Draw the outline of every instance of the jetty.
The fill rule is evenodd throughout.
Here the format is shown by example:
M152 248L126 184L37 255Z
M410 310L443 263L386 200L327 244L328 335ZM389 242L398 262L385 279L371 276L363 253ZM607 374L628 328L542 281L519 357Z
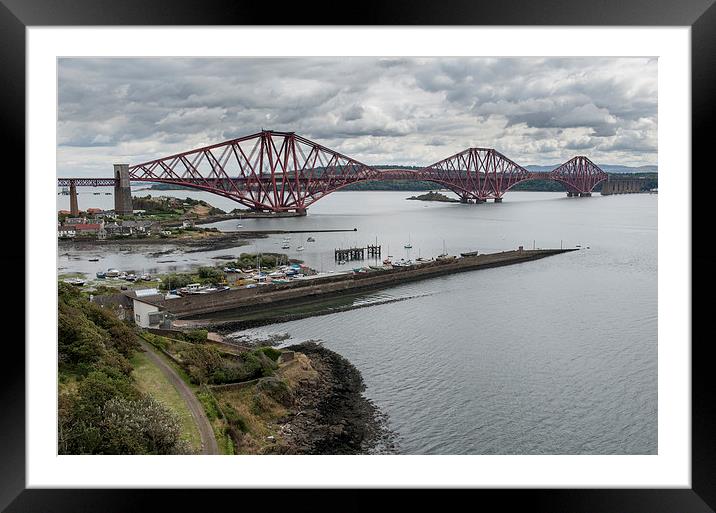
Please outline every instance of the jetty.
M370 267L358 272L324 275L283 283L266 285L261 287L226 290L219 294L195 295L169 299L157 299L154 304L177 319L186 318L196 318L219 311L236 310L237 315L259 311L263 312L275 306L291 306L336 294L390 287L409 281L420 280L442 275L516 264L579 250L578 248L562 249L542 249L526 250L521 247L515 250L464 257L450 256L398 267L387 266L379 268Z
M343 261L359 260L363 260L367 257L381 257L381 245L368 245L365 247L354 247L342 249L339 248L334 250L335 261L345 260Z

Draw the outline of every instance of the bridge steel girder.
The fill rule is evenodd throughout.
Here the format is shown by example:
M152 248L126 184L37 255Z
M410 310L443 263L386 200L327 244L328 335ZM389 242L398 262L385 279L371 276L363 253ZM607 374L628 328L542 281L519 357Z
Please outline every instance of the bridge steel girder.
M130 167L130 176L132 180L182 183L229 197L253 209L277 212L295 210L303 210L326 194L349 184L379 177L379 172L373 168L330 149L290 132L263 131L255 134L136 165Z
M607 179L609 175L584 156L576 156L548 173L550 179L561 182L567 186L569 192L584 193L582 194L590 193L597 184Z
M257 133L128 167L130 181L155 182L187 186L229 198L251 209L276 212L303 211L324 196L354 183L372 180L413 180L433 182L453 191L465 201L483 202L489 199L500 200L505 192L521 182L538 179L559 181L564 184L570 193L590 193L597 184L607 179L607 174L584 156L576 156L548 173L533 173L491 148L470 148L419 170L389 169L379 170L290 132L262 131ZM115 186L116 180L112 178L58 178L58 186Z
M467 191L469 196L479 201L490 199L501 198L505 191L515 184L528 178L531 173L494 149L484 148L470 148L424 168L420 171L425 181L433 177L438 181L451 184L461 190Z

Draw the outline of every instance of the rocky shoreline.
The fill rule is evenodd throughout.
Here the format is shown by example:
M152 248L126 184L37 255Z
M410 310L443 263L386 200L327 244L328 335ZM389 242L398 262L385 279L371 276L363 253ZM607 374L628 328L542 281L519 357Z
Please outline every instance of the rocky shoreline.
M80 249L122 246L173 246L184 249L188 253L218 250L247 245L249 240L259 238L266 238L267 235L254 232L249 233L233 231L235 232L216 232L204 237L183 237L161 238L157 237L110 239L101 240L95 239L58 239L58 247L73 249Z
M303 383L294 391L299 409L280 421L284 427L284 439L290 454L388 454L397 452L396 436L388 429L386 419L374 403L364 396L365 385L359 371L345 358L315 342L309 341L287 347L285 349L305 354L318 374L318 380Z

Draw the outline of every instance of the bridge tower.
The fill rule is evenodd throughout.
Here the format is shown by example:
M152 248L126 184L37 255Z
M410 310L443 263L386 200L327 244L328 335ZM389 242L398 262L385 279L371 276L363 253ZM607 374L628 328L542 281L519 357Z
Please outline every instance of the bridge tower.
M70 212L73 217L79 217L78 199L77 194L76 183L73 179L69 184L70 198Z
M133 214L132 200L128 164L114 164L114 172L116 183L114 189L115 213L121 215Z

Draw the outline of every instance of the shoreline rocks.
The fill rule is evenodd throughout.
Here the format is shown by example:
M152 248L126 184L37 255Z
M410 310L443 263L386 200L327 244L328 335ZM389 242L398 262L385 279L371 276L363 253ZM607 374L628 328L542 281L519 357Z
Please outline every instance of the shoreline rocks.
M279 421L291 454L389 454L397 451L395 434L388 429L386 418L372 401L363 396L365 385L359 371L345 358L315 342L309 341L287 347L284 349L307 355L318 374L318 380L301 384L294 392L301 409Z

